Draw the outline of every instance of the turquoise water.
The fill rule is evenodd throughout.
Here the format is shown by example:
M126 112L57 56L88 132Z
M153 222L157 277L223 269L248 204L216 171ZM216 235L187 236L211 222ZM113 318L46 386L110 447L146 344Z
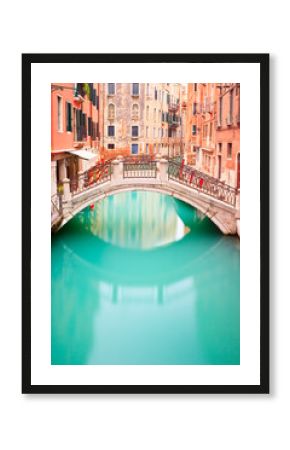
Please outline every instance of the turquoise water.
M140 191L123 193L105 199L94 205L94 209L86 208L52 237L52 283L51 364L79 365L88 364L240 364L240 289L239 280L240 262L238 238L223 235L209 219L203 217L193 208L169 196L156 193Z

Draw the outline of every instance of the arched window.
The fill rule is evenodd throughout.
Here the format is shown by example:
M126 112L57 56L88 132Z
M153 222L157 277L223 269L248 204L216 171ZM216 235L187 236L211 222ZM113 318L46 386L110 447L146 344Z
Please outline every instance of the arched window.
M110 120L114 120L115 118L115 105L112 103L111 102L108 106L108 119Z
M132 118L134 119L138 119L139 117L139 105L137 104L133 104L132 109Z

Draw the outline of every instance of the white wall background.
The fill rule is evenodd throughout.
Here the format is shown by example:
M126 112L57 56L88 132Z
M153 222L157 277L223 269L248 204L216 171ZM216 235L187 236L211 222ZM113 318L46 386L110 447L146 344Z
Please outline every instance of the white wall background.
M289 448L288 428L290 391L289 334L290 301L288 285L289 273L289 216L288 171L290 166L288 130L289 104L289 59L287 42L289 38L287 3L280 0L260 3L247 0L237 2L221 0L196 3L184 0L174 1L168 0L139 2L126 0L105 6L105 2L50 1L46 3L26 0L25 2L5 2L1 9L1 118L1 253L2 259L0 332L1 354L0 408L2 413L0 443L2 449L110 449L187 449L191 448L223 450ZM265 396L204 396L81 396L21 395L21 281L20 236L21 214L20 194L21 134L21 56L22 52L271 52L271 201L271 267L272 271L271 292L271 396ZM136 27L136 16L142 18Z

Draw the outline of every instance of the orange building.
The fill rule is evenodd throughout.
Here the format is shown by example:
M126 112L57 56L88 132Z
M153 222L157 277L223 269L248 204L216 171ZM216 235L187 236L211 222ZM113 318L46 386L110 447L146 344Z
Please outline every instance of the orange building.
M239 188L240 186L240 87L239 83L221 83L217 85L218 95L216 125L216 160L214 176L220 179L231 186Z
M187 109L186 120L186 145L185 160L187 164L195 166L198 170L220 179L222 181L234 187L239 187L240 178L240 86L236 83L190 83L188 87Z
M51 86L51 158L52 194L56 196L56 188L57 184L65 179L76 177L77 174L88 168L98 160L99 138L99 88L98 84L90 83L53 83Z
M186 136L186 155L187 163L195 166L200 170L207 173L212 173L214 161L215 137L215 116L216 94L216 86L212 83L189 83L188 88L187 117Z

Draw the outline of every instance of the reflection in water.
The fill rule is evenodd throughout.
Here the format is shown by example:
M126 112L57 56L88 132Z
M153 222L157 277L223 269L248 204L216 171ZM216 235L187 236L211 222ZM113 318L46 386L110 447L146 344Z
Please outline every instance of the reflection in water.
M147 192L129 192L111 197L96 205L94 210L86 209L65 226L53 239L52 248L52 364L239 364L240 354L239 308L239 240L232 237L224 237L208 219L200 220L195 209L168 196Z
M150 192L145 191L124 193L105 198L102 202L96 203L94 208L88 216L87 211L80 213L77 220L94 234L105 241L121 247L147 249L177 241L190 231L184 224L180 218L176 213L174 201L165 195L154 195Z

